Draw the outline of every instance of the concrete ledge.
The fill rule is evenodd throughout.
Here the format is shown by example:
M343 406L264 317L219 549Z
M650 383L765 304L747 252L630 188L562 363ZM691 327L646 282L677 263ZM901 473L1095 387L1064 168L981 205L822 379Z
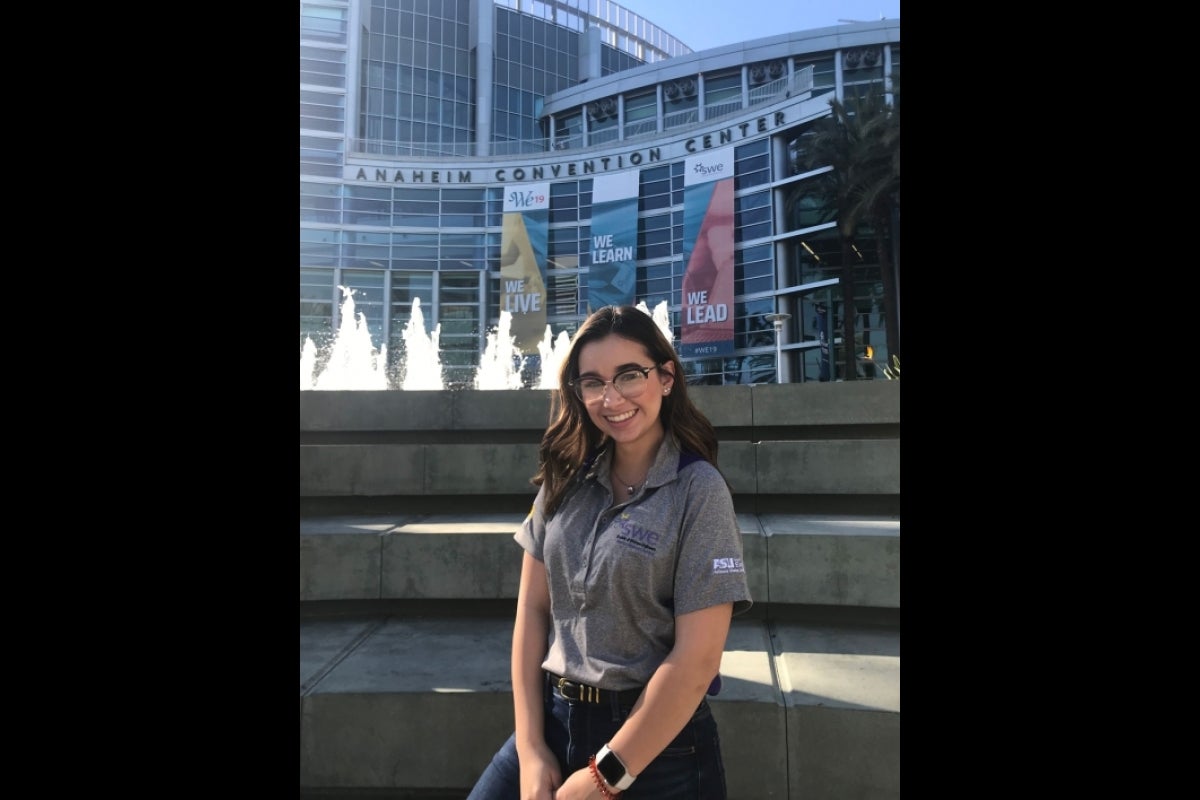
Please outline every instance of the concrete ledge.
M753 386L753 423L755 427L835 425L896 424L900 423L900 381L860 380L841 382L811 382L800 384L766 384Z
M299 492L301 496L373 496L428 495L447 496L447 504L457 495L534 493L529 479L537 469L537 444L402 444L372 443L368 444L309 444L300 446Z
M731 441L724 441L719 443L718 459L720 469L735 495L753 495L758 491L757 458L757 445L751 442Z
M511 621L484 619L405 620L386 618L374 620L331 621L316 629L302 621L301 632L308 628L308 646L334 655L318 666L315 659L308 660L310 682L301 689L301 786L356 788L466 788L472 785L492 755L512 731L513 720L510 677ZM302 665L306 638L301 636Z
M772 675L773 647L768 626L764 623L735 618L730 630L721 664L722 692L711 703L718 727L730 798L787 798L788 752L787 721L782 693Z
M764 514L756 518L766 536L769 603L900 608L900 520L893 517L852 517Z
M305 444L300 446L299 492L302 497L333 496L445 496L449 505L457 495L534 494L529 478L537 471L537 443L419 444L368 443L364 444ZM798 495L900 495L900 441L895 439L837 439L805 441L721 442L719 453L720 466L736 497L759 494Z
M427 471L423 493L437 495L450 495L528 493L532 502L536 489L528 481L536 471L538 446L534 444L443 444L428 447L426 457ZM407 492L393 492L400 495Z
M524 518L524 514L405 515L300 519L300 601L395 599L509 600L517 597L522 549L512 539ZM743 538L743 555L752 597L760 607L768 603L886 608L900 608L900 524L898 518L878 517L738 513L737 522Z
M308 789L468 789L513 728L510 677L511 619L485 618L405 619L377 616L356 618L302 620L300 628L301 787ZM722 662L723 692L711 700L721 735L731 800L899 797L899 631L892 629L773 622L735 619Z
M383 539L380 583L382 598L494 599L517 597L523 551L512 538L524 519L524 515L462 515L430 517L393 528Z
M497 429L543 431L549 421L550 391L543 390L476 391L472 390L415 391L387 390L379 391L299 391L300 431L400 431L461 429L482 430ZM864 380L848 382L714 386L688 386L688 394L717 428L736 428L794 426L830 426L856 424L896 424L900 422L900 381Z
M748 585L752 598L756 598L755 603L763 602L769 598L769 580L767 543L762 526L757 516L749 513L737 513L737 523L742 536L743 552L743 560L746 571Z
M302 445L299 449L299 495L306 496L421 494L424 488L426 447L422 445L400 444L371 444L367 445L332 444L328 445Z
M300 520L300 601L392 599L508 600L517 596L522 551L512 538L524 518L523 514L406 515L402 516L306 518ZM738 513L737 520L743 539L743 555L752 597L759 603L900 608L900 521L893 517L875 517Z
M453 406L448 401L447 392L430 392L385 390L381 391L299 391L300 431L378 431L401 430L445 430L453 427Z
M822 441L765 441L758 444L755 471L757 482L756 492L762 494L814 495L819 494L861 494L865 495L900 494L900 440L876 439L847 439Z
M393 390L383 391L301 392L300 498L375 498L421 496L430 504L441 497L446 511L453 510L455 496L509 496L530 493L529 477L536 473L538 444L549 418L550 393L544 390L418 392ZM721 434L720 466L743 507L758 495L809 498L899 496L899 381L856 381L847 383L744 386L697 386L687 389Z
M385 390L381 391L300 391L300 430L317 432L338 431L410 431L468 429L526 429L540 433L549 422L549 392L528 390L514 391L418 391Z
M300 596L301 601L376 599L380 597L381 551L381 536L396 525L395 521L390 519L357 518L340 520L314 519L301 521L299 568Z
M782 624L774 627L777 641L779 680L787 708L789 743L789 783L793 798L900 798L900 640L898 632L881 629L812 624Z
M689 385L687 389L689 396L695 404L709 419L715 428L748 428L754 424L754 415L753 411L756 387L747 385L719 386Z

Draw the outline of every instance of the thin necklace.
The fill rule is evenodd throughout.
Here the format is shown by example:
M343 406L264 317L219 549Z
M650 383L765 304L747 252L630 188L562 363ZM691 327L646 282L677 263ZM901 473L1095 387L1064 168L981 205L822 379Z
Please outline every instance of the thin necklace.
M617 473L616 473L615 468L611 470L613 476L617 478L619 483L624 485L629 496L633 496L639 485L628 482ZM641 480L645 481L645 475Z

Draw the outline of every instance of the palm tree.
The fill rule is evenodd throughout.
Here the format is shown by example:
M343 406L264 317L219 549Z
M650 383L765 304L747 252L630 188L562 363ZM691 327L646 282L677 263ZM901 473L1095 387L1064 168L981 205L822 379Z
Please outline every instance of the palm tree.
M825 222L836 220L841 252L841 275L840 284L843 298L842 331L844 365L842 372L845 380L854 380L857 376L854 346L855 314L853 310L853 278L850 258L852 238L855 232L849 225L851 150L850 127L844 123L845 109L835 98L830 103L833 114L818 121L799 138L794 172L803 172L826 167L829 171L795 185L786 203L790 213L805 207L815 210L820 209L814 221Z
M832 98L829 102L832 114L818 121L804 136L795 166L797 173L827 167L830 171L797 185L787 200L789 210L816 197L836 216L842 262L841 286L843 299L843 374L846 381L857 378L854 289L851 246L861 224L868 221L874 233L884 291L885 333L889 356L899 354L898 286L886 245L891 231L892 212L899 204L899 106L888 104L880 85L873 83L863 93L851 95L845 102ZM894 73L892 91L898 100L899 76Z
M856 228L861 219L868 219L875 238L884 295L886 341L889 358L900 354L898 272L893 268L888 234L892 232L893 211L899 209L900 187L899 73L892 75L893 104L888 105L877 84L872 84L868 92L857 102L854 117L864 146L849 195L851 226Z

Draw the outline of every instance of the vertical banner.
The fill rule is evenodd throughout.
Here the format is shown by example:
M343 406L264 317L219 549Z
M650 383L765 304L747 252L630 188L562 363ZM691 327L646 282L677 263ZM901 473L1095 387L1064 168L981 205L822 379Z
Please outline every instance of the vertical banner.
M500 267L501 291L500 310L512 314L510 331L516 347L524 354L536 354L547 324L546 303L546 263L549 208L549 182L524 185L507 190L504 196Z
M733 350L734 245L734 147L728 147L687 158L685 163L683 241L686 269L682 284L680 356L715 356L731 354Z
M623 173L598 175L593 180L593 204L591 228L591 262L588 285L588 307L591 312L605 305L633 305L635 301L637 225L637 203L639 184L639 171L630 170Z

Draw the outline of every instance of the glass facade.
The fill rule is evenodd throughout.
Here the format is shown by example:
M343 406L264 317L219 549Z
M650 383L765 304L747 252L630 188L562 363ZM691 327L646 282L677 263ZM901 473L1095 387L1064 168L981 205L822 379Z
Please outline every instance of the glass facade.
M513 10L497 8L494 59L493 141L507 144L499 153L539 152L545 149L539 114L542 98L574 85L579 72L580 32Z
M475 134L473 111L474 84L469 17L471 0L372 0L366 9L370 15L363 25L358 129L367 152L398 155L438 155L470 153Z
M637 74L639 84L593 98L579 92L590 87L578 79L590 4L451 0L315 0L301 5L300 339L326 348L338 326L343 293L348 290L376 346L386 346L390 376L398 387L403 367L404 330L419 299L427 330L441 324L440 349L447 384L469 386L490 331L497 327L502 291L499 274L504 194L515 182L543 178L549 183L544 302L551 334L572 333L588 313L594 176L604 166L636 171L636 300L652 308L667 302L678 342L685 262L685 168L694 151L732 147L734 268L733 353L718 357L684 359L689 383L715 384L842 379L841 348L873 346L873 359L859 359L857 378L883 379L886 314L875 231L862 224L851 242L840 241L834 208L801 187L820 178L797 168L808 130L828 111L828 95L847 96L887 82L899 69L898 21L854 47L721 65L686 77L661 78L665 55L638 60L637 34L608 31L602 36L602 75ZM488 155L479 155L476 97L482 90L492 97ZM777 371L775 331L766 314L789 312L781 338L783 369ZM491 91L476 86L479 51L491 52ZM854 315L854 342L840 342L846 313ZM822 332L835 344L822 362ZM491 30L487 48L475 39L479 30ZM485 12L494 16L482 27L472 15ZM847 273L854 277L848 293L838 283ZM610 2L603 6L615 21L623 18Z

